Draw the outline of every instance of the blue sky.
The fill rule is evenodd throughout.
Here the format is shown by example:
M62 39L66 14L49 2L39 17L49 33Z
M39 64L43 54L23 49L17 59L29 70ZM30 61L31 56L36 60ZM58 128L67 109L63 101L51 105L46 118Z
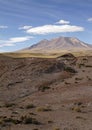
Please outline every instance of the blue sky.
M10 51L14 51L19 50L26 47L31 46L31 45L36 43L43 39L50 39L55 37L64 36L72 37L76 37L83 41L87 43L92 44L92 0L0 0L0 52Z

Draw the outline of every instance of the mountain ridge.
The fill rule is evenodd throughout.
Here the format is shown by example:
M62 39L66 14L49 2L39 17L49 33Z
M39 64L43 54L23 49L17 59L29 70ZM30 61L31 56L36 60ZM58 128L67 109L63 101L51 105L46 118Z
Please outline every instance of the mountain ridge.
M44 52L53 51L68 50L72 50L76 49L74 50L86 49L87 50L92 49L92 45L88 44L84 42L83 42L77 38L75 37L61 37L63 36L55 38L54 38L50 40L44 39L39 42L38 43L31 46L25 49L22 50L27 51L39 51L37 52L41 51L40 52L46 51Z

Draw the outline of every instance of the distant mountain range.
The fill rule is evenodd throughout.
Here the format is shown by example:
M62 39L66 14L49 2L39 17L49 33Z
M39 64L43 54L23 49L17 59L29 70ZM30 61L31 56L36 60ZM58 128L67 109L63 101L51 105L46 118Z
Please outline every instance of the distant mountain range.
M22 50L22 51L26 51L39 52L57 52L60 51L58 52L66 50L69 51L67 50L72 51L83 50L84 49L88 50L92 49L92 45L85 43L74 37L57 37L59 38L50 39L52 40L47 40L45 39L36 44L31 46L27 48Z

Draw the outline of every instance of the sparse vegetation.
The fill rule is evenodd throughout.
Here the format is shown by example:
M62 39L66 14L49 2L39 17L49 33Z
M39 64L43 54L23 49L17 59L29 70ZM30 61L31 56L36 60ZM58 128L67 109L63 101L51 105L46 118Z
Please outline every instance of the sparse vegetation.
M37 121L36 118L33 118L29 116L21 116L21 118L20 119L12 118L13 117L7 118L8 117L4 118L5 117L0 118L0 124L2 125L7 123L14 124L32 124L39 125L41 123Z
M50 124L54 122L50 120L49 121L48 119L48 124Z
M33 115L37 115L35 113L31 112L28 114Z
M74 69L70 67L65 67L65 69L64 70L71 73L75 73L78 72Z
M73 107L72 110L76 112L81 112L81 108L79 107Z
M85 118L80 116L76 116L76 119L80 119L87 120Z
M18 111L12 111L12 114L18 114Z
M22 116L21 119L22 123L27 124L32 124L39 125L41 123L37 121L36 118L33 118L29 116Z
M78 57L76 63L74 64L70 64L70 62L66 61L64 67L66 66L66 68L65 69L61 67L61 70L56 67L58 66L55 66L55 70L46 72L45 70L49 70L49 66L53 66L54 63L57 64L57 61L63 63L62 58L58 60L58 58L56 59L28 58L23 58L11 60L10 62L5 61L5 67L3 67L3 62L0 62L1 72L0 71L1 80L1 84L0 91L1 89L0 102L0 126L1 130L4 125L4 129L8 129L8 123L11 127L11 129L21 129L25 127L24 129L40 130L44 129L55 130L68 129L72 129L76 127L81 129L81 120L82 122L83 128L85 128L85 119L87 119L87 121L91 122L91 117L90 115L92 111L91 108L91 84L92 78L91 67L85 67L86 64L91 65L92 61L92 57L88 57L88 61L82 60L82 62L81 62L82 57ZM14 79L14 83L18 83L15 81L23 81L19 84L13 84L11 88L7 87L8 81L12 83ZM84 64L84 66L80 70L77 65L81 63L80 62ZM20 63L20 62L26 65L24 67L20 66L21 67L17 68L17 64L19 67ZM72 68L74 69L74 74L71 69ZM9 76L6 76L8 72ZM75 72L76 70L77 72L76 74ZM12 66L11 64L12 61ZM9 68L8 70L6 69ZM84 71L85 73L82 72ZM66 120L69 119L68 121ZM76 126L79 125L78 127Z
M80 78L76 77L75 80L82 80L84 78Z
M37 89L42 92L43 92L51 88L48 86L41 86Z
M2 122L3 124L8 123L18 124L22 122L21 121L17 119L9 118L2 118Z
M72 83L65 82L63 82L67 85L71 84Z
M33 104L29 104L26 106L26 110L27 109L35 108L35 105Z
M52 109L48 107L38 107L37 110L37 112L41 112L52 111Z
M4 106L8 108L8 107L12 107L16 105L17 104L11 103L6 103Z
M83 61L87 61L88 59L87 58L83 58Z
M80 106L84 103L80 102L76 102L78 103L74 103L74 105Z
M78 64L79 69L80 68L85 66L85 64L83 63L79 63L81 64Z
M79 82L75 81L76 84Z
M85 67L87 67L91 68L92 66L92 65L85 65Z

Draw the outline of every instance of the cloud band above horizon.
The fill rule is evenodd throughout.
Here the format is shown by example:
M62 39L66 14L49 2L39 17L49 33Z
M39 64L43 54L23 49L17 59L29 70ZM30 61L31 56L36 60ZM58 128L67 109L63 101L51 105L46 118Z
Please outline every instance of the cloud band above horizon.
M26 30L26 34L27 33L35 35L42 35L51 34L58 33L71 32L80 32L86 30L84 28L80 26L70 25L44 25L42 26L34 27L30 29Z

